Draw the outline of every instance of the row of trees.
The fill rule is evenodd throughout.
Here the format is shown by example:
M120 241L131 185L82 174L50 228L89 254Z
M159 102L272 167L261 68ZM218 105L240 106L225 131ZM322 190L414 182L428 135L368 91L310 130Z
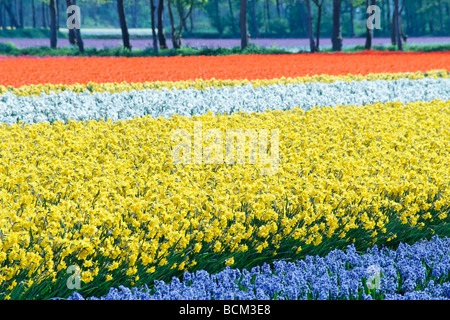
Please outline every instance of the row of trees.
M450 0L244 0L79 0L84 16L105 17L114 22L117 21L122 31L123 44L125 48L131 49L130 38L128 31L128 23L137 28L139 19L152 28L154 50L167 47L166 30L174 48L180 48L182 35L187 30L192 32L195 20L206 16L211 28L217 30L218 36L222 36L226 30L233 35L241 35L241 48L250 45L250 38L256 38L271 30L277 30L278 35L295 34L309 37L311 52L320 51L320 36L326 34L332 37L333 50L338 51L342 50L343 27L346 36L355 36L355 20L359 26L364 25L371 12L367 13L366 9L373 4L382 8L382 30L376 32L390 35L392 43L401 49L407 37L403 29L409 34L423 33L425 26L430 33L438 30L440 34L444 34L450 21L449 16ZM30 17L26 21L33 27L37 27L38 15L44 28L48 25L50 29L50 45L56 48L58 27L65 24L66 7L76 4L76 0L0 0L0 25L4 30L8 19L12 28L24 28L24 16ZM76 44L84 51L80 30L69 30L70 43ZM366 48L371 49L374 30L366 27Z
M162 20L165 1L166 1L169 13L171 28L171 39L174 48L180 48L182 31L186 21L191 14L195 5L207 2L206 0L149 0L151 9L151 21L153 40L153 47L156 52L158 51L158 41L160 49L167 47ZM302 14L297 18L306 22L307 33L310 41L310 52L319 52L321 16L324 4L324 0L298 0L303 7ZM392 43L398 46L398 50L403 50L403 43L407 38L402 29L401 19L401 15L405 7L406 0L393 0L393 11L392 18L388 15L388 19L390 26ZM241 48L244 49L250 44L250 35L248 29L248 16L253 17L255 14L255 6L256 0L250 0L251 5L249 6L248 0L240 0L239 15L239 27L241 38ZM332 51L342 51L342 45L343 41L341 16L343 0L332 0L333 15L332 24ZM120 24L122 32L124 47L131 50L123 0L116 0L118 8ZM372 48L373 27L366 23L366 42L365 47L368 51ZM359 0L360 1L365 1L366 12L368 20L375 12L369 8L377 5L377 0ZM317 6L318 12L316 27L315 39L314 40L313 19L311 7L311 1ZM172 7L175 6L178 12L178 27L175 26ZM219 0L210 0L215 4L217 12ZM158 1L158 6L157 17L155 17L156 6L155 1ZM255 19L251 17L251 21L255 23ZM253 26L253 30L257 30L257 26ZM156 24L158 32L157 35L155 28ZM386 1L389 5L391 1Z

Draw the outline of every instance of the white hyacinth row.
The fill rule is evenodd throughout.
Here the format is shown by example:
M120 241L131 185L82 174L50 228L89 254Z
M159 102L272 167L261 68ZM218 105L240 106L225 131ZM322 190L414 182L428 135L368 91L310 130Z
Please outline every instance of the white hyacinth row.
M11 124L21 121L25 123L52 122L61 121L65 123L70 119L77 121L96 120L125 120L143 116L162 117L169 117L176 114L189 116L205 114L209 111L215 114L232 113L241 111L250 113L271 110L289 110L297 107L308 110L315 106L357 105L362 106L377 102L400 101L404 103L416 101L450 100L450 79L438 78L425 78L417 80L404 79L389 81L384 80L323 83L314 83L279 85L279 84L255 88L251 85L217 88L211 87L203 90L193 89L181 89L143 90L113 93L76 93L69 91L59 93L41 94L41 96L18 96L9 92L0 96L0 122Z

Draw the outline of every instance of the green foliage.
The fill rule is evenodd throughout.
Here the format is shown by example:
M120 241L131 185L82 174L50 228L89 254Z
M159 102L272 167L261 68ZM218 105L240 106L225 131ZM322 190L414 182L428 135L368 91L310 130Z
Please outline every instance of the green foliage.
M11 43L0 43L0 52L3 54L7 55L11 55L12 52L16 52L14 51L19 49L13 44ZM13 53L12 55L14 55Z
M256 20L262 36L285 37L307 37L303 19L304 2L298 0L256 0ZM405 32L408 36L449 35L450 25L450 0L405 0L405 6L402 12L402 25ZM240 0L194 0L195 4L193 14L194 29L187 33L184 29L183 36L200 36L204 34L219 37L218 27L223 30L221 37L239 36L238 17ZM119 28L116 0L76 0L81 9L82 28ZM365 24L366 14L365 10L366 0L342 0L342 30L344 38L350 36L350 4L354 9L353 23L356 36L364 37L366 29ZM148 0L124 0L127 22L131 28L135 22L137 28L150 28L150 8ZM29 37L37 38L48 37L49 29L30 30L32 18L30 7L23 10L25 29L9 30L0 30L0 37ZM392 18L393 6L392 0L378 0L377 4L381 9L381 30L375 30L375 36L390 36L389 22L387 18L388 11ZM332 25L332 0L319 0L323 3L321 25L321 37L330 37ZM192 0L170 0L173 5L173 11L176 25L178 25L178 17L179 8L186 15ZM59 27L65 28L65 1L59 1ZM36 21L37 26L42 28L41 7L41 1L35 1ZM166 33L170 31L170 23L166 4L164 17ZM317 21L317 6L311 1L314 29ZM214 2L218 2L219 10L218 14ZM231 16L229 4L231 1L233 16ZM6 14L6 25L9 26L9 18ZM57 37L67 37L61 32ZM269 14L267 14L267 4L269 9ZM253 28L249 22L249 29ZM15 17L18 21L18 12ZM281 16L278 16L278 8ZM277 1L279 5L277 10Z
M449 43L445 44L425 44L427 45L419 44L414 44L410 45L406 44L404 46L404 51L415 52L423 52L446 51L450 51L450 44ZM371 49L378 51L398 51L397 46L391 45L384 46L382 45L374 45ZM342 52L356 52L365 50L365 45L359 45L349 48L344 48ZM325 49L321 51L326 51Z
M281 54L300 53L305 52L301 50L293 52L276 46L270 47L260 47L255 45L251 45L242 51L240 47L228 48L201 48L183 47L179 49L166 49L162 50L156 55L152 48L128 50L123 47L99 49L91 47L85 48L85 53L81 54L76 46L57 48L59 49L52 49L47 46L23 48L17 48L14 44L8 43L0 43L0 55L13 56L20 56L24 55L35 56L108 56L133 57L164 56L217 56L243 54ZM450 44L433 44L431 45L405 45L404 50L416 52L419 51L425 52L438 51L450 51ZM359 52L365 50L363 45L351 47L344 47L343 52ZM374 46L372 50L389 51L397 51L396 46ZM324 48L322 52L331 52L331 48Z
M278 35L283 34L287 34L289 29L288 21L285 19L279 18L278 18L270 20L267 24L269 32Z
M126 49L122 46L117 48L111 48L99 49L91 47L85 48L85 53L81 55L76 46L68 47L64 47L56 49L51 49L49 46L22 48L18 48L12 44L6 43L0 43L0 55L15 56L27 55L32 56L110 56L133 57L158 56L201 56L199 55L210 56L228 55L239 54L281 54L288 53L287 51L275 47L271 48L258 47L253 45L241 51L240 47L228 48L197 48L183 47L179 49L168 49L160 50L157 56L152 48L138 49L131 51Z
M450 232L449 216L444 220L437 218L442 212L449 212L449 207L438 210L430 209L429 213L434 218L426 222L426 227L421 229L417 226L405 227L398 215L392 208L382 208L384 214L390 218L386 226L387 232L374 239L370 234L361 228L351 229L344 238L339 238L339 233L335 233L330 237L324 237L323 241L317 246L311 243L307 244L304 239L295 240L292 236L292 231L276 248L272 241L274 234L265 239L270 244L260 252L256 251L255 245L249 239L246 244L250 250L246 252L232 252L225 245L220 252L212 252L205 244L195 257L196 265L189 268L190 272L205 270L211 274L220 272L225 269L225 260L233 256L235 262L233 268L249 270L254 267L266 263L271 264L276 260L293 261L304 259L307 255L314 256L325 256L335 249L345 250L347 246L353 244L358 254L366 253L367 249L375 245L385 247L395 251L401 243L412 244L420 240L430 240L433 235L441 237L448 236ZM130 277L125 276L125 271L129 269L128 261L124 261L118 268L110 272L113 279L107 282L99 280L82 286L77 292L85 297L106 295L111 287L118 287L122 285L126 287L139 287L147 284L151 291L154 287L154 279L170 282L175 277L182 278L184 272L177 269L169 268L176 262L183 261L193 248L189 247L182 251L171 254L167 257L168 263L153 273L146 273L142 264L137 263L137 274L140 278L132 285ZM73 289L68 289L66 283L69 276L63 272L59 273L55 282L45 281L35 284L27 289L22 285L27 277L26 272L14 276L19 284L11 294L11 300L51 299L55 297L66 298L73 293ZM299 209L284 209L282 205L276 212L282 216L292 217L297 214ZM66 265L81 265L81 261L69 256L65 261ZM448 277L433 280L430 269L426 280L447 281ZM278 230L282 233L285 227L279 221L275 221ZM100 266L108 264L108 259L104 257L97 262ZM248 204L243 203L242 208L246 215L249 211ZM392 234L398 235L394 240L388 241ZM302 248L300 252L295 252L298 247ZM106 274L105 270L101 270L100 274ZM255 226L260 222L255 219ZM0 299L5 295L0 292ZM229 221L230 225L235 221ZM365 287L367 294L369 289Z
M46 28L24 28L22 29L0 29L0 38L49 38L50 34L50 30ZM58 34L58 38L68 38L67 34L59 30Z

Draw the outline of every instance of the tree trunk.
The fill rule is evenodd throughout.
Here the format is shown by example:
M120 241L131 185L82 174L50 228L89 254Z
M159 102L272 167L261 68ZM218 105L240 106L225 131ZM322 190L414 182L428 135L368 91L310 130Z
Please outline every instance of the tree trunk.
M78 46L80 52L83 53L84 53L84 44L81 36L81 32L80 29L75 29L75 37L76 43ZM74 1L75 3L75 0Z
M341 14L341 0L333 0L333 20L332 41L332 51L342 51L342 41L343 43L342 35Z
M319 43L320 39L320 27L322 12L322 4L318 4L318 16L316 30L316 50L319 51L320 45Z
M400 15L399 4L399 0L394 0L394 15L395 19L394 23L395 29L395 36L398 49L398 50L403 51L403 46L400 28L401 28L400 23Z
M280 18L281 14L280 8L280 4L279 0L276 0L276 1L277 17Z
M36 28L36 19L35 4L34 0L31 0L32 14L32 27L35 28Z
M57 47L57 16L58 12L56 4L56 0L50 0L49 4L50 14L50 47L54 49L58 48Z
M180 3L177 3L177 7L179 18L179 20L178 31L175 27L175 23L172 11L171 4L171 0L168 0L168 5L169 17L171 22L172 30L172 40L173 46L176 50L177 49L181 48L181 39L182 35L183 27L184 26L186 21L192 12L195 3L194 0L190 0L190 7L186 15L184 15L184 11L183 8Z
M403 0L402 7L400 8L399 15L399 21L400 35L405 43L406 43L408 36L404 33L402 25L402 18L401 18L403 10L406 8L405 3L406 5L406 0Z
M158 45L156 32L155 25L155 12L156 8L154 4L154 0L149 0L150 5L151 17L152 38L153 40L153 49L156 54L158 54Z
M180 0L178 0L176 1L177 7L178 15L180 18L185 16L184 7ZM183 29L186 30L187 30L187 28L186 19L183 19L181 24Z
M84 44L81 36L81 32L79 28L72 29L73 33L72 32L73 38L73 44L76 44L78 47L80 52L83 53L84 53ZM66 0L66 5L68 6L72 5L76 5L76 0ZM70 28L69 30L69 35L70 33Z
M260 34L259 29L257 24L256 15L256 1L258 0L251 0L251 20L253 31L255 34L255 38L260 37Z
M246 48L249 44L249 38L247 22L247 0L240 0L240 7L239 22L241 37L241 48L242 50Z
M389 15L389 24L390 28L391 44L393 45L397 45L396 41L396 37L395 20L395 10L391 15L390 12L391 12L390 1L387 1L387 8ZM392 15L392 19L391 17Z
M231 0L228 0L228 4L230 12L230 22L232 30L233 35L236 35L237 33L235 21L235 17L233 8Z
M19 26L15 17L14 11L11 4L10 0L8 1L4 1L4 7L8 15L10 20L10 24L11 28L18 28Z
M75 45L75 33L74 29L69 28L68 31L68 35L69 43L73 45ZM72 5L72 0L66 0L66 6L67 8ZM67 12L67 17L69 18L72 14L72 13Z
M307 24L306 22L308 36L310 41L310 52L312 53L317 52L317 49L314 40L313 32L312 17L311 9L310 0L305 0L307 19Z
M193 10L189 18L190 22L190 25L189 32L192 32L194 28L194 12Z
M125 48L131 50L131 46L130 41L127 24L125 14L123 0L117 0L117 7L119 16L119 20L122 33L123 44Z
M157 25L158 37L160 48L161 49L166 49L167 47L166 38L164 32L163 16L164 6L164 0L159 0L158 8L157 13Z
M367 50L371 50L372 48L373 33L373 29L368 27L366 24L366 36L365 49ZM366 0L366 12L368 8L368 7L376 4L376 0ZM366 19L368 19L370 17L371 13L366 13Z
M179 49L180 47L180 45L176 36L174 21L174 19L171 7L171 2L172 1L168 0L168 9L171 26L171 35L172 45L174 49Z

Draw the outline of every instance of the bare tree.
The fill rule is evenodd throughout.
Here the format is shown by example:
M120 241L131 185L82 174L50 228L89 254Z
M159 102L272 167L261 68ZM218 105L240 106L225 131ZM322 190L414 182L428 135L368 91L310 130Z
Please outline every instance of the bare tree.
M153 49L156 54L158 54L158 45L156 32L155 27L155 14L156 8L154 2L154 0L149 0L150 5L151 19L152 36L153 44Z
M304 0L306 8L306 14L307 16L306 21L307 19L306 27L308 35L310 42L310 52L313 53L318 51L314 40L313 31L312 16L310 0Z
M75 34L74 29L70 28L69 28L68 33L69 42L70 44L75 45ZM67 8L72 5L72 1L70 0L66 0L66 4ZM71 16L71 13L68 12L67 14L68 18Z
M401 13L399 7L399 0L394 0L394 26L396 42L398 49L398 50L403 51L403 43L401 35L400 15Z
M366 24L366 36L365 49L367 50L371 50L372 48L373 32L373 28L369 28ZM366 11L368 10L369 6L376 5L376 0L366 0ZM367 19L370 17L371 13L366 13L367 17Z
M316 50L319 51L320 45L319 46L320 36L320 27L322 12L323 4L323 0L313 0L318 9L318 13L316 29Z
M247 20L247 0L240 0L240 7L239 22L241 37L241 48L242 50L246 48L249 44L249 38Z
M50 47L54 49L58 48L57 47L57 17L58 11L56 3L56 0L50 0L49 4L50 14Z
M167 0L168 4L168 9L170 22L171 24L171 33L172 47L176 49L181 47L181 44L179 44L176 38L175 31L174 19L171 7L171 1L169 0Z
M164 0L159 0L158 8L157 13L157 21L158 37L160 48L161 49L166 49L167 47L166 38L164 32L163 14L164 8Z
M341 14L341 0L333 0L333 17L332 38L332 50L335 51L342 51L342 41L343 43L342 35Z
M79 28L69 28L69 42L72 44L77 45L81 53L84 53L84 45L83 41L81 37L81 32ZM76 0L66 0L66 5L68 9L71 5L76 5ZM72 12L67 12L68 17L72 15L74 13Z
M403 32L402 23L402 18L401 20L402 13L406 6L406 0L403 0L402 5L400 9L399 16L399 23L400 33L401 37L405 43L406 43L408 36Z
M179 20L179 24L177 30L175 27L174 18L171 6L171 1L176 1L174 0L168 0L168 6L169 16L171 24L172 30L171 35L173 47L174 48L176 49L181 48L181 39L183 27L184 26L186 21L192 12L194 5L194 0L189 0L189 4L190 6L186 15L184 15L183 10L183 5L180 0L176 0L177 2L176 3L178 11Z
M391 43L392 45L396 45L396 39L394 25L394 13L391 20L391 7L390 2L392 1L388 0L390 1L386 1L387 20L389 24L390 35L391 39Z
M124 7L123 0L117 0L117 7L118 11L119 19L122 35L123 44L125 48L131 50L131 47L129 34L126 20Z

